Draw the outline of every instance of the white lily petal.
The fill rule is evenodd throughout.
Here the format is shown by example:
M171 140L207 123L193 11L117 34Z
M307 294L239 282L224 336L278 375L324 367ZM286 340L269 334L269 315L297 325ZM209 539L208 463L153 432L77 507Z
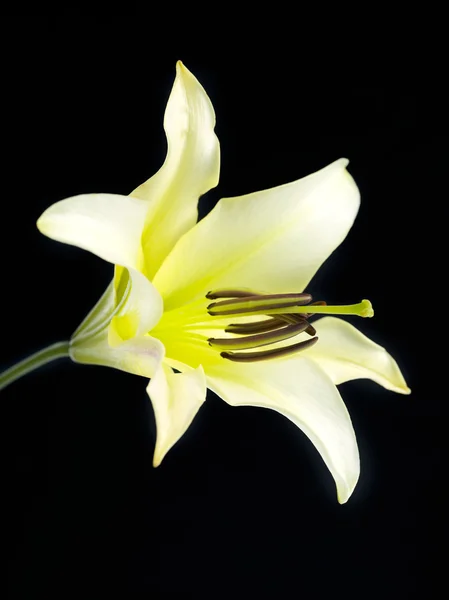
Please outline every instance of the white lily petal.
M333 317L325 317L313 323L319 339L318 343L307 351L307 357L316 361L329 376L335 384L361 378L369 378L389 390L408 395L410 391L396 362L390 354L381 346L375 343L346 321Z
M125 341L115 347L111 347L108 342L108 333L107 328L94 337L71 345L70 356L76 362L110 367L148 378L152 377L159 367L164 355L164 345L157 339L147 335L133 338Z
M103 294L72 335L72 340L82 337L89 337L95 334L95 332L105 328L110 320L116 307L116 295L114 289L114 282L113 279Z
M166 365L162 364L149 383L147 389L154 409L157 432L157 437L153 462L154 467L158 467L164 457L171 448L182 436L188 428L206 398L206 382L203 370L201 366L196 369L189 369L181 373L175 373Z
M352 493L359 477L359 455L355 436L348 412L337 389L325 372L314 362L302 357L295 357L285 360L275 360L262 363L239 364L230 362L207 370L207 386L232 406L254 406L270 408L286 416L304 432L316 447L336 482L338 499L340 503L346 502Z
M133 269L124 269L117 293L112 282L91 312L76 331L71 340L71 357L78 362L108 366L151 378L158 367L165 353L164 345L160 340L146 335L160 319L163 309L162 299L152 284L144 275Z
M314 174L289 184L240 197L222 199L206 218L181 238L156 275L154 282L164 298L167 307L175 307L212 289L241 287L263 292L276 293L302 291L320 266L344 239L353 223L359 207L359 191L354 181L346 170L347 160L341 159Z
M42 214L37 223L39 230L47 236L58 241L77 246L93 253L106 261L138 270L142 269L143 263L141 245L141 236L147 211L147 203L137 198L112 194L85 194L68 198L52 205Z
M163 302L159 293L152 283L141 273L133 269L124 269L117 287L117 306L109 327L109 345L115 346L128 339L146 334L154 328L163 314Z
M167 157L161 169L152 177L133 191L131 195L148 201L148 211L144 235L142 240L146 263L146 274L151 278L180 237L195 225L198 216L197 207L199 197L217 185L219 179L220 159L219 142L214 132L215 114L211 102L202 86L194 76L182 63L178 61L176 69L176 77L166 109L164 123L168 146Z

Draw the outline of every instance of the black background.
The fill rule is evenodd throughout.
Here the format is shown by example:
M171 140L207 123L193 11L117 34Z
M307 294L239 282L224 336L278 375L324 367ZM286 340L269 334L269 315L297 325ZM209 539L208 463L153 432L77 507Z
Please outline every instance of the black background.
M193 53L188 46L150 45L144 24L124 19L92 19L82 25L42 18L4 20L2 40L2 310L1 365L6 366L47 344L68 338L108 284L113 268L89 253L48 240L34 227L38 217L50 204L76 193L101 192L128 193L157 170L166 155L162 119L178 58L198 77L214 103L222 152L221 184L199 202L203 216L220 197L238 195L293 181L345 155L363 197L359 216L347 239L310 284L310 293L338 304L370 298L376 311L375 319L353 322L395 356L413 393L402 397L361 379L341 386L359 441L363 473L349 503L337 505L333 480L309 440L286 419L264 409L231 408L211 393L188 432L155 471L151 465L156 431L143 379L120 372L59 361L2 391L3 467L4 526L12 598L65 597L105 598L116 592L123 598L219 597L321 598L330 593L352 598L434 598L441 575L440 559L446 534L446 472L442 459L447 427L442 415L446 396L445 340L443 247L446 200L447 128L439 75L415 70L408 78L400 64L391 71L382 63L340 59L330 51L323 60L295 48L246 46L238 51L218 44Z

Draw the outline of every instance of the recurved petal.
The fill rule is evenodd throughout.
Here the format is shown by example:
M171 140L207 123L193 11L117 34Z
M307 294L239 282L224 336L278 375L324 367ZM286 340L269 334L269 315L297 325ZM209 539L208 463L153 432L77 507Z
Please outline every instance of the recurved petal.
M115 347L109 346L107 328L91 339L76 340L72 343L70 351L71 358L76 362L110 367L148 378L152 377L157 370L164 356L164 346L159 340L148 335L136 337L125 341Z
M116 347L123 341L136 336L144 335L153 329L161 318L163 311L163 302L160 295L152 283L141 273L133 269L123 269L117 289L117 303L114 315L109 326L109 344Z
M165 351L163 343L147 334L159 320L163 310L162 299L157 291L144 275L133 269L124 269L118 289L120 293L118 296L112 281L100 300L73 335L71 342L71 357L78 362L108 366L143 376L149 377L153 375L164 355Z
M88 337L103 329L106 329L107 325L111 318L117 305L114 288L114 281L111 282L101 297L75 331L72 336L72 340L81 337Z
M306 358L295 357L287 360L276 360L264 363L251 363L243 365L230 362L207 370L207 386L232 406L254 406L270 408L284 415L299 427L313 443L325 462L336 482L338 499L340 503L346 502L352 493L359 477L359 455L355 436L348 412L337 389L330 379L317 364Z
M142 268L141 234L143 230L147 208L147 203L137 198L112 194L85 194L68 198L52 205L42 214L37 223L38 228L42 233L55 240L80 247L93 253L106 261L138 270Z
M210 99L194 75L179 61L176 68L176 77L166 109L164 123L168 147L166 160L160 170L150 179L133 191L131 195L146 200L149 204L143 241L147 274L151 279L162 262L180 237L196 224L198 197L217 185L219 177L220 159L219 142L214 132L215 114Z
M173 307L214 289L242 287L270 293L302 291L320 266L344 239L353 223L359 207L359 191L352 178L346 170L347 160L342 159L313 174L290 184L240 197L222 199L207 217L181 238L156 275L154 282L164 298L167 307Z
M396 362L390 354L381 346L375 343L346 321L333 317L325 317L313 323L319 339L318 343L307 351L307 356L317 362L322 369L326 372L336 385L353 379L366 378L370 379L392 391L408 395L410 391Z
M167 453L186 431L206 398L207 389L204 372L201 366L196 369L188 369L181 373L174 373L172 369L162 363L148 385L147 390L153 406L156 421L157 435L153 464L157 468Z

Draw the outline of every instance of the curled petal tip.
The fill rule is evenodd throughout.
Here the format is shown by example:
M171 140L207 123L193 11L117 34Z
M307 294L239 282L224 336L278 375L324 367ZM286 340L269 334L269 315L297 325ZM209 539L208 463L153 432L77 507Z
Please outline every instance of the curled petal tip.
M184 75L188 74L192 75L188 68L185 65L181 60L178 60L176 64L176 72L178 76L181 75L181 76Z
M42 213L44 214L40 216L36 223L37 228L41 233L45 234L46 227L45 226L45 220L42 216L46 213Z
M340 482L337 486L337 499L339 504L346 504L352 495L357 484L359 477L359 472L355 473L353 478L349 478L346 482Z
M346 504L353 492L349 493L346 490L344 493L340 492L337 492L337 500L340 505Z

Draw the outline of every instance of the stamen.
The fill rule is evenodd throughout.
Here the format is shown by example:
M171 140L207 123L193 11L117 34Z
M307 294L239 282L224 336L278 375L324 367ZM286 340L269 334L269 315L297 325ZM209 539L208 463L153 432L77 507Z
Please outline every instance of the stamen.
M241 300L237 299L232 299L211 303L207 308L209 314L213 316L251 313L256 314L266 314L271 312L271 309L281 309L308 304L312 299L311 294L295 294L281 294L250 296L245 297Z
M251 352L220 352L221 356L226 359L237 362L251 362L283 357L311 347L319 340L315 337L310 339L290 346L270 350Z
M309 325L305 331L308 335L313 336L317 335L316 334L316 330L313 326L309 324Z
M236 317L265 316L269 318L248 323L232 323L225 327L223 331L235 335L225 338L210 338L206 341L211 347L224 351L220 353L223 358L238 362L250 362L282 357L309 348L317 342L316 330L307 320L315 314L356 315L370 318L374 313L370 301L364 300L358 304L338 306L329 306L323 301L312 302L312 296L306 293L260 294L240 289L225 289L207 292L207 299L220 299L207 305L207 311L212 318L221 319L229 314ZM312 337L308 340L278 348L252 352L247 351L258 347L274 345L294 337L304 332ZM242 350L242 352L234 352L230 350Z
M239 298L251 296L256 296L260 294L247 290L241 290L222 290L210 291L206 294L206 298L210 299L225 298Z
M225 328L225 332L242 335L246 335L254 333L260 333L274 330L285 325L286 322L291 324L299 321L288 321L282 317L274 317L266 320L249 323L231 324Z
M294 325L289 325L280 329L260 334L237 338L210 338L208 341L211 346L219 349L238 350L250 349L253 348L267 345L286 340L299 334L306 330L309 324L305 321Z
M285 322L293 324L294 323L298 323L306 320L306 318L307 314L301 315L291 314L287 313L279 316L279 318L285 321ZM271 318L275 318L277 317L273 317Z
M312 336L316 335L316 331L314 327L308 323L304 317L309 318L310 313L302 315L288 314L282 315L279 317L288 323L293 323L306 322L307 327L304 331Z

